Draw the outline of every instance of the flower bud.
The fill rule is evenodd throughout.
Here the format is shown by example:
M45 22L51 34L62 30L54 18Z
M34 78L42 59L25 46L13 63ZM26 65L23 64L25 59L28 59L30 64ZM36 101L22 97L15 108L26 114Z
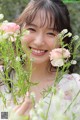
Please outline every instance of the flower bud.
M63 34L64 34L68 32L68 31L69 30L65 29L60 32Z
M4 17L4 15L2 14L0 14L0 19L1 21Z

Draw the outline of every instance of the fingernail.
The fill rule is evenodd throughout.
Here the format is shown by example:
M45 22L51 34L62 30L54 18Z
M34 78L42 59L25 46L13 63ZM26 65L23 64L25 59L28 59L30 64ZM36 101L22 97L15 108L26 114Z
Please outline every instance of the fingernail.
M26 96L29 97L30 95L28 91L27 90Z

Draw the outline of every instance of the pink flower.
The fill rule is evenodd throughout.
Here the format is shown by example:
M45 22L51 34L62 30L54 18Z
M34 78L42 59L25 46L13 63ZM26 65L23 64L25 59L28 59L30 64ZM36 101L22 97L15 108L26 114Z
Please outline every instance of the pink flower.
M9 22L7 23L3 23L0 27L0 29L8 33L14 33L19 30L20 30L20 26L15 23Z
M51 63L53 66L59 66L57 67L63 66L65 61L64 58L69 58L70 57L70 53L68 49L62 48L55 48L57 49L53 49L50 53L50 57Z

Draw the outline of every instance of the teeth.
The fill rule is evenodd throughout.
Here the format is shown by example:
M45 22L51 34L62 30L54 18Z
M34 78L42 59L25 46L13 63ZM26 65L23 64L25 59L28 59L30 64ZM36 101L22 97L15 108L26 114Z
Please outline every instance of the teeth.
M46 51L42 50L38 50L32 49L33 52L38 53L44 53Z

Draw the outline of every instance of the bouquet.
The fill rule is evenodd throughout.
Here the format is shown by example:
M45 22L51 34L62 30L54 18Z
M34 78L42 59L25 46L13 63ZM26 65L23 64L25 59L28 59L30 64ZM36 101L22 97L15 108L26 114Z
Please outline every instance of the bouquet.
M14 100L13 100L15 104L16 104L20 103L18 102L20 97L23 97L23 100L26 93L30 88L31 85L35 85L34 84L30 82L31 73L32 65L29 55L30 55L30 51L29 53L26 49L27 56L26 53L25 55L22 49L21 42L22 37L26 34L28 34L28 31L24 29L21 32L20 26L15 23L9 22L5 20L6 21L1 22L0 25L0 63L3 64L4 68L4 70L2 71L0 71L0 78L5 85L6 83L7 88L6 92L7 94L11 92ZM6 99L4 94L0 91L0 95L2 98L5 105L6 105ZM25 61L27 64L27 69L29 70L25 71L23 68L24 64L25 66ZM9 74L12 72L14 73L14 81L13 79ZM2 13L0 16L3 17ZM26 59L27 57L27 61Z

